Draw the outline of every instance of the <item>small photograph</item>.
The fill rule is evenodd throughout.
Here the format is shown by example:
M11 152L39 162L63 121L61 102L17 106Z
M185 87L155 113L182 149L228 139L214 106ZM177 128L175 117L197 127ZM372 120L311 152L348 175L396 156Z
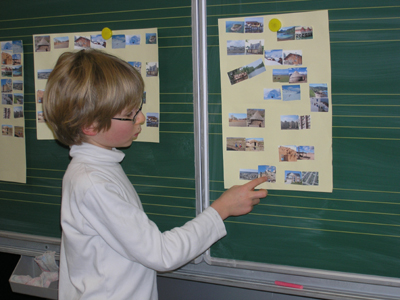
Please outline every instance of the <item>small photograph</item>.
M226 33L244 33L244 21L226 21Z
M157 113L147 113L146 116L146 126L149 127L158 127L159 123L159 114Z
M286 65L302 65L302 51L300 50L284 50L283 53L283 64Z
M240 169L240 180L252 180L258 178L258 170L254 169Z
M264 100L280 100L282 99L281 94L281 90L279 88L269 89L265 88L264 91Z
M7 52L3 51L1 54L1 64L6 65L12 65L13 63L12 57L12 53L11 52Z
M300 85L282 85L282 95L283 101L291 101L300 100L301 98L301 96Z
M262 138L246 138L246 151L264 151L264 139Z
M38 79L42 79L47 80L49 76L52 71L52 69L41 69L43 70L38 70L37 75Z
M23 138L24 136L24 131L23 126L15 126L14 131L15 131L14 136L18 138Z
M157 44L157 37L156 33L146 33L146 44Z
M245 80L256 76L266 71L265 67L261 58L258 60L253 62L248 65L245 66L231 71L227 73L230 81L232 85Z
M96 49L105 49L106 47L106 42L103 38L101 34L97 34L99 35L92 35L90 36L91 44L90 42L90 47Z
M300 116L300 118L299 129L303 130L304 129L311 129L311 116L309 115L304 115Z
M301 68L289 68L289 83L306 83L307 81L307 68L303 67Z
M282 27L277 33L277 41L282 41L295 40L295 26L290 26L292 27Z
M43 103L43 100L44 90L37 90L37 95L36 93L37 97L37 103Z
M45 123L46 121L44 117L43 111L38 111L37 115L38 117L38 123Z
M305 185L311 185L318 186L319 184L319 172L302 172L302 184Z
M7 93L12 92L12 80L10 79L1 79L1 92L3 93Z
M89 49L90 47L90 37L86 36L75 36L74 39L74 49Z
M258 168L258 176L259 178L264 177L268 177L267 182L275 183L276 181L276 168L275 166L263 165L259 165Z
M286 83L290 82L289 81L289 70L287 69L273 69L272 74L273 78L273 82Z
M311 112L328 112L329 110L329 101L328 97L322 97L320 98L316 97L312 97L314 98L310 98Z
M146 95L146 91L144 91L142 97L143 104L146 104L146 99L147 99Z
M4 51L12 51L13 49L12 41L3 41L5 42L1 42L1 50Z
M14 67L3 66L2 68L1 66L1 77L12 77L13 73L13 69Z
M297 147L293 145L288 145L290 146L279 146L278 150L279 154L279 161L282 162L297 162Z
M282 59L282 50L280 49L276 49L278 50L265 50L264 54L265 60L265 65L282 65L283 60Z
M141 40L141 36L139 35L126 35L126 45L140 45Z
M297 149L297 160L314 160L314 146L298 146Z
M2 104L5 105L12 105L13 103L13 94L2 94Z
M300 171L285 171L285 184L289 184L302 185L302 172Z
M13 90L16 91L22 91L23 89L23 81L21 80L13 80Z
M22 105L24 102L24 98L23 94L15 93L14 96L14 104L17 104Z
M141 72L142 63L137 61L133 61L131 62L127 62L134 67L140 74Z
M295 31L295 36L296 40L309 39L313 39L313 31L312 27L310 27L296 26Z
M284 130L298 130L299 128L299 116L297 115L281 115L280 120L281 118L281 129Z
M2 125L2 135L5 136L11 136L12 138L13 134L13 129L12 125Z
M35 39L35 52L47 52L51 51L50 42L50 36L35 36L34 41Z
M22 77L22 67L21 65L19 66L13 66L12 69L12 73L13 77Z
M264 65L263 60L262 58L261 58L246 66L245 69L246 67L249 71L248 75L249 79L254 77L266 71L266 69Z
M21 54L14 54L12 55L13 65L21 65L22 61L21 60Z
M120 49L125 48L126 42L125 35L113 35L112 38L112 49Z
M226 150L229 151L244 151L246 150L245 146L246 144L246 139L241 137L228 137L227 139L227 143Z
M12 42L12 47L13 53L23 53L23 45L22 40L15 40L13 41Z
M265 126L265 110L263 109L247 109L247 127L255 127L264 128Z
M243 40L230 40L228 41L227 42L227 55L244 55L245 53L245 41Z
M4 108L3 109L3 119L10 119L11 115L11 108L6 108L8 107Z
M15 119L20 118L24 117L23 116L23 107L21 106L14 106L14 117Z
M158 66L158 62L146 62L146 77L153 77L158 76L158 70L159 72Z
M245 113L229 113L229 126L232 127L247 127L247 114Z
M246 55L263 55L264 51L264 40L245 40Z
M315 97L320 98L324 97L328 97L328 91L327 84L325 83L321 83L313 84L311 83L309 84L310 98Z
M62 49L69 48L69 37L67 36L63 37L57 37L53 38L54 46L55 49Z
M261 33L263 32L264 24L264 18L262 17L247 17L249 18L245 18L245 33Z

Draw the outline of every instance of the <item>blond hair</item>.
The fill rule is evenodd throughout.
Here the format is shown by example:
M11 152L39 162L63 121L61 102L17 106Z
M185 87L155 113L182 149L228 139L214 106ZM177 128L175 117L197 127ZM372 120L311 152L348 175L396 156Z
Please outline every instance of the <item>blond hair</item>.
M43 109L45 118L53 130L59 141L67 145L79 145L86 140L82 129L93 125L96 131L108 130L111 126L111 118L120 113L125 109L130 110L139 107L144 89L143 79L136 69L124 61L112 55L93 49L76 52L65 52L59 58L47 81L43 98Z

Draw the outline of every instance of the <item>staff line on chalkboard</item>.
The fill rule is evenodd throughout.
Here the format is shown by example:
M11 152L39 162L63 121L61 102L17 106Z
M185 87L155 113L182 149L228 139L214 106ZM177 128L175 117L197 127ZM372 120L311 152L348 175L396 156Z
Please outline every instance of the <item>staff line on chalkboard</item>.
M191 190L195 190L195 188L183 187L178 187L166 186L152 185L138 184L134 184L135 187L141 186L142 187L154 187L158 188L175 189Z
M14 199L0 198L0 200L6 201L21 202L34 204L51 205L55 206L59 206L62 204L58 203L52 203L40 202L24 200Z
M162 216L169 217L182 218L193 219L193 216L188 216L174 215L166 214L154 213L146 212L147 215L153 215Z
M340 139L350 139L367 140L389 140L396 141L400 140L400 138L378 138L362 137L340 137L334 136L331 138Z
M365 203L378 204L379 204L400 205L400 203L388 202L373 201L367 200L349 199L333 198L313 197L308 196L288 195L284 195L280 194L280 195L275 194L271 194L267 196L270 197L281 197L298 198L305 199L320 200L337 201ZM373 191L376 192L382 193L382 191ZM398 192L392 192L395 193L400 193Z
M20 185L15 184L15 185L23 187L33 187L46 188L59 189L63 188L60 186L46 186L42 185L26 184L18 184Z
M31 195L38 196L55 197L61 198L60 197L60 195L45 194L37 193L28 192L16 191L12 191L0 190L0 192L4 192L8 193L19 194Z
M385 28L381 29L361 29L345 30L330 30L330 33L348 32L363 32L368 31L366 32L375 31L385 31L396 30L400 30L400 28Z
M387 237L400 238L400 236L371 233L355 232L348 231L344 231L325 229L320 229L303 227L289 226L282 225L268 224L254 223L225 220L224 222L231 223L262 226L275 227L286 228L297 229L308 230L319 231L330 232L339 233L354 234L367 235L380 236Z
M0 22L11 21L17 21L36 20L40 19L59 18L76 17L94 15L110 14L123 13L141 12L145 11L164 10L174 9L191 8L191 6L178 6L176 7L161 7L153 8L141 9L129 10L100 12L84 13L79 14L59 15L46 16L36 17L13 19L0 20Z
M374 127L358 126L332 126L332 128L347 128L364 129L400 129L400 127Z
M26 29L39 28L62 27L69 26L86 25L101 24L106 25L109 23L119 23L128 22L149 21L161 20L172 19L176 19L191 18L190 14L189 16L181 16L159 17L149 18L137 19L115 20L99 21L87 22L73 23L53 24L43 25L29 26L21 27L17 27L11 28L13 27L5 28L0 28L0 31L15 30Z
M268 204L260 203L259 206L268 206L284 208L304 209L316 210L325 211L332 211L350 213L370 214L385 215L396 216L400 216L400 214L392 213L377 212L367 211L362 211L346 210L334 209L326 208L310 207L292 206L288 205Z
M145 175L139 174L141 175L135 174L127 174L128 177L144 177L148 178L165 179L182 180L195 180L194 178L190 178L174 177L159 176L149 175Z
M280 0L279 1L275 0L276 1L265 1L255 2L241 3L243 2L237 3L219 4L210 4L206 5L208 9L208 7L214 7L233 6L238 6L238 5L242 6L251 5L276 3L291 2L304 2L313 1L311 0L288 0L284 1Z
M331 219L315 218L305 217L295 216L281 215L267 214L253 213L249 213L249 215L264 216L282 218L302 219L307 220L325 221L330 222L348 223L361 224L370 225L385 226L400 227L400 224L393 224L379 223L363 222L359 221L341 220Z
M332 198L315 197L305 196L291 195L277 194L269 194L268 197L278 197L297 198L311 200L337 201L350 202L364 203L377 204L382 205L380 204L396 205L400 205L400 203L390 202L371 201L369 200L348 199ZM212 190L210 192L222 193L225 191L220 191ZM385 193L385 191L373 191L371 192ZM389 193L400 193L400 192L386 192ZM352 191L359 191L357 190L349 190ZM223 183L222 180L221 183Z
M197 208L193 207L179 206L168 205L162 204L145 203L142 203L143 205L152 206L168 207L173 208L177 208L188 209L193 210Z
M298 2L313 1L311 0L289 0L285 1L263 1L257 2L241 3L243 2L238 3L218 4L213 4L207 5L207 8L210 7L236 6L239 5L242 7L248 5L277 3L288 2ZM383 8L381 9L390 8L396 8L400 7L400 6L394 5L391 6L382 6L362 7L355 7L335 8L331 8L327 10L334 11L352 10L369 9L376 9ZM314 11L312 10L294 10L298 12L301 11ZM276 11L274 14L281 13L283 12Z
M330 41L331 45L333 43L367 43L384 42L399 42L400 40L400 39L395 39L393 40L368 40L352 41Z
M150 194L138 193L139 196L143 196L158 197L162 197L178 199L197 200L196 199L195 197L184 197L180 196L162 195Z

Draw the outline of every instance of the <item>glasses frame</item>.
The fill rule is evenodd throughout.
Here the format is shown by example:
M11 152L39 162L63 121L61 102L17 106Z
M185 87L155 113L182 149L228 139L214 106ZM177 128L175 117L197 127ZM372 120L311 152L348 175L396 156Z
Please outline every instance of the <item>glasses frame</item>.
M136 119L137 115L138 117L139 112L141 112L143 107L143 100L142 98L141 104L139 108L135 114L132 119L128 118L110 118L113 120L126 121L130 121L134 123L135 123Z

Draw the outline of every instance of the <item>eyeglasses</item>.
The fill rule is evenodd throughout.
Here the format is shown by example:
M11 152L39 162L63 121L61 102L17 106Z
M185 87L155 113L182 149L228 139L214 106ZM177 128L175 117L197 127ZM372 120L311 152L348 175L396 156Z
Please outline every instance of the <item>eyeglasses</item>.
M114 120L126 121L130 121L134 123L135 123L136 119L137 116L142 109L143 105L143 101L142 99L141 104L139 108L135 114L132 119L126 118L111 118Z

